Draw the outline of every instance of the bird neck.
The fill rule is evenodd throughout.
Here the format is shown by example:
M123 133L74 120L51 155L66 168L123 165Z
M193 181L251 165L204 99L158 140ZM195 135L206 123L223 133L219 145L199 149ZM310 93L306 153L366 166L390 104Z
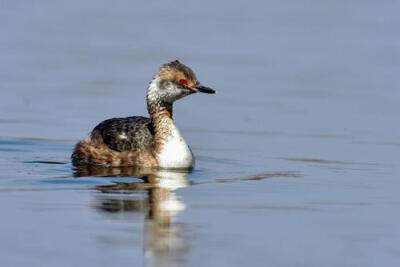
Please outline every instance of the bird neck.
M171 135L171 133L176 127L173 120L173 104L162 100L156 93L160 91L158 78L156 76L150 83L147 92L147 107L154 129L154 150L160 150L163 144L168 140Z
M158 88L159 82L156 77L150 84L147 93L147 103L148 109L154 130L154 135L152 153L157 160L159 167L166 168L191 168L194 164L194 158L192 153L174 122L172 114L173 114L173 105L171 102L165 101L159 97L160 88Z

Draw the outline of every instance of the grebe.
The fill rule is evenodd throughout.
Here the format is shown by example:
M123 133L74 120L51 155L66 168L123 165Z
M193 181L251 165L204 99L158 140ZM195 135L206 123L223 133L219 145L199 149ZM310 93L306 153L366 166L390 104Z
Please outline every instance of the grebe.
M147 91L147 108L151 118L138 116L123 118L116 118L105 120L95 127L88 138L76 144L74 151L71 157L74 166L90 164L116 167L121 166L132 166L156 168L192 168L195 161L192 152L174 123L172 114L174 101L196 92L215 94L214 90L203 86L197 79L195 73L188 67L176 60L172 62L162 65L149 84Z

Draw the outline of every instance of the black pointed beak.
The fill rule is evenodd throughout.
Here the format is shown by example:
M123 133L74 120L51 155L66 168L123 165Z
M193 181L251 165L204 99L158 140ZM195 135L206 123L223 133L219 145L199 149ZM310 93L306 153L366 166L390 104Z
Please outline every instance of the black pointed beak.
M202 85L197 85L199 86L195 86L194 89L195 89L199 92L210 94L215 94L216 92L216 91L210 88L206 87Z

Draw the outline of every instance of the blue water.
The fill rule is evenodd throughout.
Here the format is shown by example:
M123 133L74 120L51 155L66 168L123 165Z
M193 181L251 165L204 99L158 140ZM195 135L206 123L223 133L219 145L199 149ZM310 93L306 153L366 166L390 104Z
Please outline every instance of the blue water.
M2 212L0 223L0 266L342 266L396 266L400 264L400 232L398 210L400 199L398 192L400 172L399 80L400 50L398 1L222 1L180 2L172 1L137 3L129 1L59 1L32 2L4 1L0 4L0 204ZM193 95L175 104L174 118L196 156L196 167L192 173L164 172L151 174L147 179L133 170L74 170L69 158L75 143L86 136L97 123L107 118L146 114L145 89L149 80L161 64L177 58L194 69L202 83L218 90L217 95Z

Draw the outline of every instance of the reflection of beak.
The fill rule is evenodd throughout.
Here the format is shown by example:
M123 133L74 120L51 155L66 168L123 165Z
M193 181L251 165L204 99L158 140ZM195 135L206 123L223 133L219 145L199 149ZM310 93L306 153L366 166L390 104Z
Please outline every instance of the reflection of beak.
M215 94L216 92L216 91L210 88L206 87L202 85L197 85L192 87L186 86L189 90L190 90L194 92L198 92L210 94Z

